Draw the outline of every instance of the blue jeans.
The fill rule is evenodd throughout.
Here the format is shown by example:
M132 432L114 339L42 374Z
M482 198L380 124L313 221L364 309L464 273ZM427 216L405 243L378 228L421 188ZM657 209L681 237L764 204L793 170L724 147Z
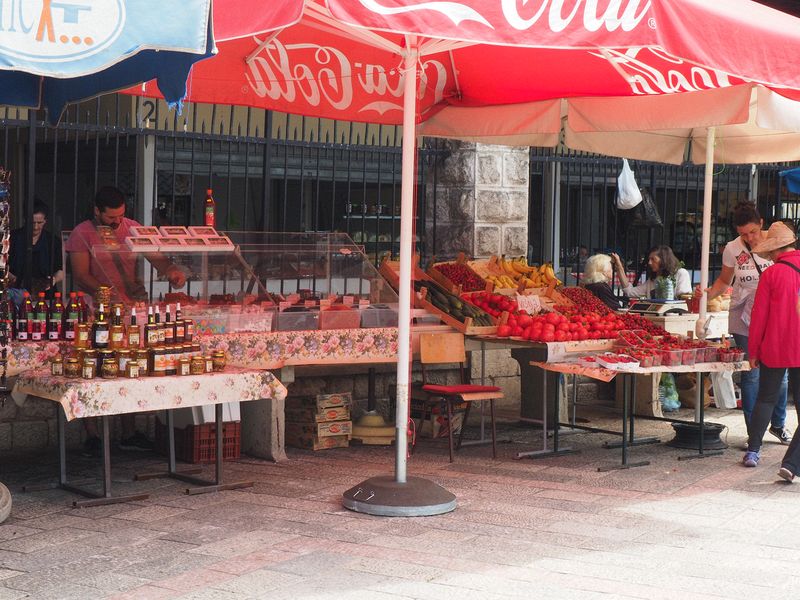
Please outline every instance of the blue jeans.
M745 421L748 426L757 400L759 388L759 378L760 368L740 372L740 384L742 399L742 408L744 413ZM788 374L784 373L777 401L771 414L771 426L777 428L783 428L785 423L786 415L788 388ZM745 351L745 360L749 359L748 348L748 336L733 334L734 339L738 347Z

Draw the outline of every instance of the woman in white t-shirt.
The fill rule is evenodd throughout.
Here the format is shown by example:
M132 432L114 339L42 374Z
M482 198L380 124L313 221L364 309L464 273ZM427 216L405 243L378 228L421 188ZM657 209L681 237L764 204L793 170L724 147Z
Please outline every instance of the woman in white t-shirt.
M740 202L735 206L733 214L733 223L739 236L726 245L723 252L721 274L706 291L709 300L721 294L729 287L733 287L728 320L728 328L740 348L747 352L750 316L761 273L772 265L771 261L760 258L752 252L752 247L763 239L766 233L763 229L763 220L752 202ZM785 378L779 397L772 415L769 432L779 439L782 444L790 444L793 435L785 426L788 382ZM745 420L748 425L757 398L759 382L759 369L752 369L741 373L740 385L742 394L742 404ZM699 288L694 292L699 295Z
M674 296L676 297L682 294L690 294L692 290L691 278L687 270L680 267L680 263L669 246L662 245L652 248L649 254L648 261L649 270L646 281L638 286L633 286L628 280L623 263L617 254L612 254L619 279L621 283L623 293L630 298L639 297L650 298L652 292L656 286L657 277L670 277L674 279Z

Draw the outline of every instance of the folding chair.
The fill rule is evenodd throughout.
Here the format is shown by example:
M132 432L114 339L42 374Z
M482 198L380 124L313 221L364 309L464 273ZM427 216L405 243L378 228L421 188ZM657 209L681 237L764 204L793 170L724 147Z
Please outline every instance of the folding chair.
M494 401L504 397L500 388L495 386L473 385L468 383L465 367L466 357L463 333L421 333L420 338L420 358L423 379L421 389L423 393L423 402L430 407L432 419L433 404L438 403L446 408L448 421L448 435L450 462L453 462L453 405L466 403L464 422L461 428L456 449L460 448L466 423L472 403L478 401L488 401L490 406L492 445L492 455L496 460L496 435ZM459 363L461 384L457 385L438 385L428 383L426 365Z

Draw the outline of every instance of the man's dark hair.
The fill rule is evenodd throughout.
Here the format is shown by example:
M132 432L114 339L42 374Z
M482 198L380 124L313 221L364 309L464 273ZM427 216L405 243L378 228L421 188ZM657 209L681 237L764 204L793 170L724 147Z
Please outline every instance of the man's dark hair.
M761 216L758 211L756 206L753 202L743 201L736 204L733 210L733 223L734 227L741 227L752 223L755 224L760 224L762 220Z
M102 212L108 208L115 209L125 205L126 201L125 195L117 188L112 186L104 186L97 191L94 201L96 208Z

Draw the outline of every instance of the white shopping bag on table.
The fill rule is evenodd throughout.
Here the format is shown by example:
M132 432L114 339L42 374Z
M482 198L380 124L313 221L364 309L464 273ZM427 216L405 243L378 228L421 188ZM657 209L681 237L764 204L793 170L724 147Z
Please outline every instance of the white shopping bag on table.
M710 374L713 388L714 397L714 401L717 408L731 409L736 408L737 404L734 384L732 377L732 372L726 371L724 372L714 372Z

